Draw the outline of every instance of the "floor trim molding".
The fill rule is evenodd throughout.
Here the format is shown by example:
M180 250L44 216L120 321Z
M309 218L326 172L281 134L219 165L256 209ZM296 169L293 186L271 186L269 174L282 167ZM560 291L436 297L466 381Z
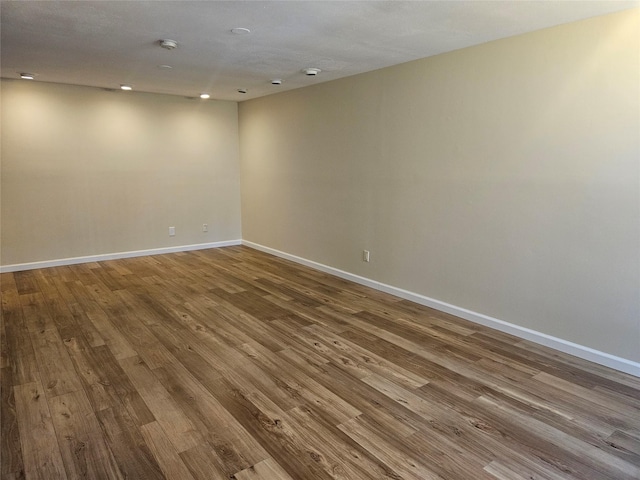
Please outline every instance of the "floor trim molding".
M236 240L223 241L199 244L195 244L167 247L151 249L93 255L27 263L0 266L0 273L5 273L28 270L93 262L153 255L182 252L237 245L241 245L242 241L240 239Z
M242 245L292 261L390 294L415 302L512 335L543 345L568 354L636 376L640 378L640 363L619 357L537 331L501 320L416 293L399 288L344 271L316 262L242 239Z

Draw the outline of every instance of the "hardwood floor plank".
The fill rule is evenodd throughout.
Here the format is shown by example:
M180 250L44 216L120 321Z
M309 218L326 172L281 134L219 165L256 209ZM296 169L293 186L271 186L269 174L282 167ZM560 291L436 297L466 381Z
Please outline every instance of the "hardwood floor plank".
M291 317L288 317L274 321L269 322L272 332L280 337L287 339L286 343L287 349L292 349L304 353L305 357L317 364L329 363L335 356L331 356L331 349L321 341L315 342L307 331L302 329L296 321L291 321ZM367 373L357 368L353 368L353 373L364 375ZM344 362L340 361L347 367L355 367L347 358Z
M226 345L209 332L188 328L174 320L170 324L152 327L158 337L172 352L181 361L191 365L199 362L199 358L206 362L208 369L194 364L191 371L194 375L203 385L208 386L212 377L224 376L239 385L250 385L254 388L259 388L266 392L280 405L286 409L292 408L300 403L295 397L285 383L271 377L251 363L246 357L236 350Z
M289 315L288 311L252 292L244 291L238 293L230 294L223 290L218 289L213 292L229 304L234 306L244 312L261 320L269 320Z
M478 403L477 399L468 400L458 395L455 390L439 388L433 384L428 384L420 389L421 397L451 410L466 419L466 423L473 433L478 436L479 442L504 461L509 460L517 470L518 465L526 467L532 464L541 464L547 467L556 475L566 474L568 478L610 478L609 476L597 472L582 462L576 463L549 438L542 439L530 432L526 425L514 420L512 416L500 412L491 408L485 408L482 403ZM504 401L508 404L512 404L513 400L507 395L501 394ZM496 393L489 388L485 391Z
M321 311L322 307L311 308L295 302L287 302L271 296L270 301L290 310L292 314L279 320L285 321L293 317L297 319L301 322L306 322L305 326L312 324L318 324L331 332L339 334L349 327L348 323L338 318L338 313L327 314ZM271 324L276 323L272 321Z
M318 338L322 338L329 343L331 347L352 358L367 371L380 374L392 379L402 385L412 388L418 388L428 383L428 380L385 359L353 343L341 336L324 331L320 327L314 326L310 326L305 329L314 333Z
M470 448L471 442L465 444L461 442L457 445L452 442L440 442L443 436L422 430L408 438L407 443L409 447L421 453L421 461L425 463L434 471L444 478L472 478L480 480L493 480L493 476L484 471L484 467L489 460L484 457L487 450L474 444L475 448Z
M213 478L229 478L228 474L223 467L223 462L218 459L217 455L210 445L203 443L182 452L179 455L190 472L193 478L197 480L205 480Z
M472 474L464 469L471 464L473 469L481 468L495 458L495 449L491 450L487 448L485 441L470 426L467 418L437 402L425 400L419 396L388 380L377 375L373 375L363 380L401 405L425 419L427 423L411 436L414 442L422 442L433 445L435 457L441 459L443 471L434 467L436 472L446 477L463 478ZM458 468L450 458L451 452L458 452L458 456L464 452L465 461ZM444 449L437 454L438 448ZM431 449L419 449L428 451Z
M458 385L465 386L470 383L474 387L478 387L482 384L473 381L426 359L363 330L359 327L351 327L340 334L343 338L358 345L366 350L379 356L408 371L412 372L429 383L443 380L452 382ZM477 397L474 393L473 398Z
M268 417L272 418L275 425L281 431L296 445L307 464L312 464L332 478L339 479L357 479L373 477L378 478L394 478L394 474L388 467L366 452L357 444L335 427L332 419L325 418L324 413L320 413L315 407L296 407L286 412L282 412L275 409L259 395L253 394L249 397ZM315 432L309 436L307 432Z
M100 425L83 390L57 396L49 400L52 417L67 474L71 478L105 478L117 480L124 479L112 454L103 437Z
M165 480L165 476L154 458L139 429L131 419L125 410L120 408L106 408L95 413L100 424L106 444L108 445L117 463L122 476L127 479Z
M235 480L294 480L279 464L270 458L258 463L246 469L234 474Z
M46 389L45 392L48 398L55 396L80 390L82 387L72 362L55 326L53 329L39 330L31 333L31 338L38 366L39 374L42 383Z
M100 304L99 300L95 300L95 292L92 292L93 285L89 288L79 282L72 282L67 284L75 299L82 308L84 312L91 322L94 328L117 359L125 358L135 356L136 352L131 346L128 341L112 323Z
M128 340L111 322L108 316L102 311L87 313L89 319L104 340L105 344L110 350L114 356L118 360L135 356L137 353Z
M617 401L617 398L584 387L553 376L543 372L534 377L536 381L551 386L555 389L560 389L577 397L586 399L595 406L600 409L626 417L625 421L635 428L640 429L640 407L630 406L622 402Z
M161 427L157 422L151 422L141 427L141 432L149 448L160 467L165 477L169 479L191 480L195 480Z
M610 445L615 449L622 450L630 456L629 461L631 461L637 465L640 465L640 437L633 436L621 431L617 430L608 437L606 441Z
M301 478L328 479L332 478L318 463L314 458L313 451L309 452L299 438L299 434L288 426L286 413L261 392L257 391L248 392L221 377L217 382L213 393L220 402L243 426L282 467L295 479Z
M201 436L183 411L175 402L166 390L143 361L138 357L131 357L119 361L121 366L155 418L165 431L179 453L196 446L202 441Z
M320 365L309 364L304 357L296 352L288 350L280 353L326 387L331 389L342 398L348 398L351 405L356 408L388 429L395 432L399 437L409 436L417 431L416 425L420 422L418 416L402 408L396 403L378 391L364 383L357 381L359 379L350 375L331 363Z
M13 276L17 289L17 290L20 295L38 293L39 289L35 275L33 270L28 270L26 271L19 271L14 273Z
M105 341L99 333L81 305L77 302L65 283L61 282L58 278L53 278L53 281L56 285L60 300L64 302L70 313L73 318L73 323L69 322L70 324L66 327L57 326L63 340L68 337L74 336L81 332L89 344L93 347L105 345Z
M561 480L567 477L563 477L556 475L549 475L541 476L530 470L525 470L519 464L517 470L515 470L497 460L494 460L484 467L484 470L489 473L495 478L499 480Z
M518 421L521 425L525 425L532 436L551 439L563 445L566 456L571 459L573 463L584 463L586 467L593 470L592 476L602 475L621 480L634 480L640 476L640 468L624 460L552 427L542 422L526 416L507 406L499 404L485 396L478 398L478 402L490 405L493 410L499 410L514 421ZM584 454L588 460L580 460Z
M307 294L298 291L280 283L276 283L271 280L263 278L259 278L256 282L272 294L276 295L286 301L294 301L298 304L307 307L314 308L323 305L323 303L311 297Z
M11 371L11 381L13 385L18 385L35 382L39 379L37 363L28 328L24 320L20 299L16 285L7 275L3 274L1 287L2 297L2 320L5 336L4 340L5 344L6 365Z
M56 326L47 308L44 297L40 292L25 294L20 295L20 300L24 317L24 321L30 333L39 332L48 329L54 329Z
M439 352L444 352L457 358L473 362L480 360L482 357L476 352L472 352L467 349L442 340L424 332L417 328L404 325L365 311L357 313L353 316L366 320L367 323L378 326L387 331L395 334L405 339L420 344L422 348L428 348L432 351Z
M388 466L368 453L360 445L339 429L328 422L317 421L311 408L303 407L296 407L287 413L287 420L291 428L297 432L313 431L315 435L302 437L303 446L310 454L311 458L325 469L334 479L365 479L371 476L378 478L393 478L396 474Z
M202 356L196 351L192 345L198 343L198 339L192 337L185 329L169 328L164 325L155 325L151 327L155 335L179 362L196 378L206 386L209 380L219 378L222 374L214 367L217 362L217 357ZM197 348L206 354L207 352L205 347Z
M24 470L23 459L15 400L11 370L6 367L0 370L0 393L1 397L0 410L0 437L2 455L0 463L0 478L10 480L24 479Z
M216 398L183 367L179 365L169 365L162 368L156 369L154 373L179 405L204 438L217 454L223 464L221 469L230 475L262 460L268 458L268 454L262 447L220 403Z
M587 371L601 378L608 378L614 380L616 383L628 386L635 390L640 389L640 377L633 376L623 372L617 371L595 363L589 362L586 363L581 359L572 355L568 354L536 344L530 341L520 340L514 345L521 349L529 352L533 352L541 358L546 358L552 360L555 364L560 366L569 365L583 371ZM639 398L636 394L631 397ZM488 336L488 331L483 333Z
M105 346L91 347L82 336L66 339L65 344L94 410L98 411L110 408L124 408L136 425L143 425L155 421L155 418L109 349Z
M362 425L360 419L353 419L337 427L365 449L370 452L394 471L398 473L397 478L416 480L444 480L442 477L418 461L418 455L414 454L408 454L403 446L394 442L388 443L385 439Z
M46 398L43 388L39 381L13 387L18 425L20 433L20 443L22 450L25 476L28 480L37 479L48 480L67 479L67 477Z
M241 346L242 350L264 370L285 384L293 396L301 398L310 404L323 411L328 417L333 418L339 423L360 415L360 411L338 396L299 370L294 366L284 361L273 353L255 343Z
M112 323L131 347L144 361L151 369L159 367L175 360L168 350L161 344L149 329L137 317L134 313L128 313L119 319L110 318Z

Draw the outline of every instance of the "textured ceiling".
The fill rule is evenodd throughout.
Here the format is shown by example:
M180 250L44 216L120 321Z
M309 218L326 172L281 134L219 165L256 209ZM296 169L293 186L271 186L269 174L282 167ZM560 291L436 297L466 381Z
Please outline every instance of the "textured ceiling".
M189 96L208 91L214 98L240 101L381 68L530 31L638 6L638 1L247 1L2 1L0 7L1 29L1 76L16 79L19 72L37 73L37 80L117 89L122 82L132 84L135 90ZM179 48L170 51L158 47L158 40L163 38L178 40ZM300 70L314 66L323 70L317 77L306 77ZM235 27L250 28L250 35L234 35L229 31ZM283 80L280 86L271 86L271 79ZM245 87L249 92L243 95L236 91ZM172 69L159 69L162 64L171 65Z

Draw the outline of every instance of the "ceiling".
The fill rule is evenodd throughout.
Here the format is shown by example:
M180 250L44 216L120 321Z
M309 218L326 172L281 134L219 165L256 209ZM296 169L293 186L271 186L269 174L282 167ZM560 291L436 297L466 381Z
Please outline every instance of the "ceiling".
M35 80L118 89L120 84L132 84L134 90L194 97L205 91L213 98L240 101L356 74L543 28L638 6L637 1L263 1L2 1L0 5L1 33L1 76L18 79L20 71L38 74ZM180 44L173 50L162 49L158 43L159 39L174 39ZM307 66L322 69L316 77L309 77L301 72ZM237 35L230 32L235 26L250 29L251 34ZM282 79L281 86L271 85L272 79ZM237 93L240 88L248 90L246 94ZM171 70L158 65L171 65Z

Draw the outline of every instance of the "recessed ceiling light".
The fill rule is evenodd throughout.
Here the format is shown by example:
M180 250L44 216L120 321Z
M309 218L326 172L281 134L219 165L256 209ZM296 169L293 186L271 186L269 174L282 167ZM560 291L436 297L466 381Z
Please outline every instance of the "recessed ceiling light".
M27 73L20 73L20 78L29 80L33 80L35 78L35 74Z
M240 27L236 27L236 28L231 29L231 31L233 34L240 35L246 35L251 33L251 31L247 28Z
M121 84L120 86L121 90L129 91L132 90L132 86L131 85Z
M207 93L202 93L201 95L200 93L200 98L203 99L209 99L210 97L211 96Z
M170 69L174 68L170 65L162 64L163 65L158 65L158 68L163 69Z
M159 45L163 48L168 50L172 50L176 48L177 48L178 44L175 40L166 39L162 39L160 40L159 41Z
M321 70L317 68L305 68L304 70L303 68L303 73L308 76L316 76L319 72L320 74Z
M273 79L271 82L272 85L280 85L282 84L282 80L280 79Z
M243 88L241 88L237 90L238 93L245 94L247 93L247 89Z

